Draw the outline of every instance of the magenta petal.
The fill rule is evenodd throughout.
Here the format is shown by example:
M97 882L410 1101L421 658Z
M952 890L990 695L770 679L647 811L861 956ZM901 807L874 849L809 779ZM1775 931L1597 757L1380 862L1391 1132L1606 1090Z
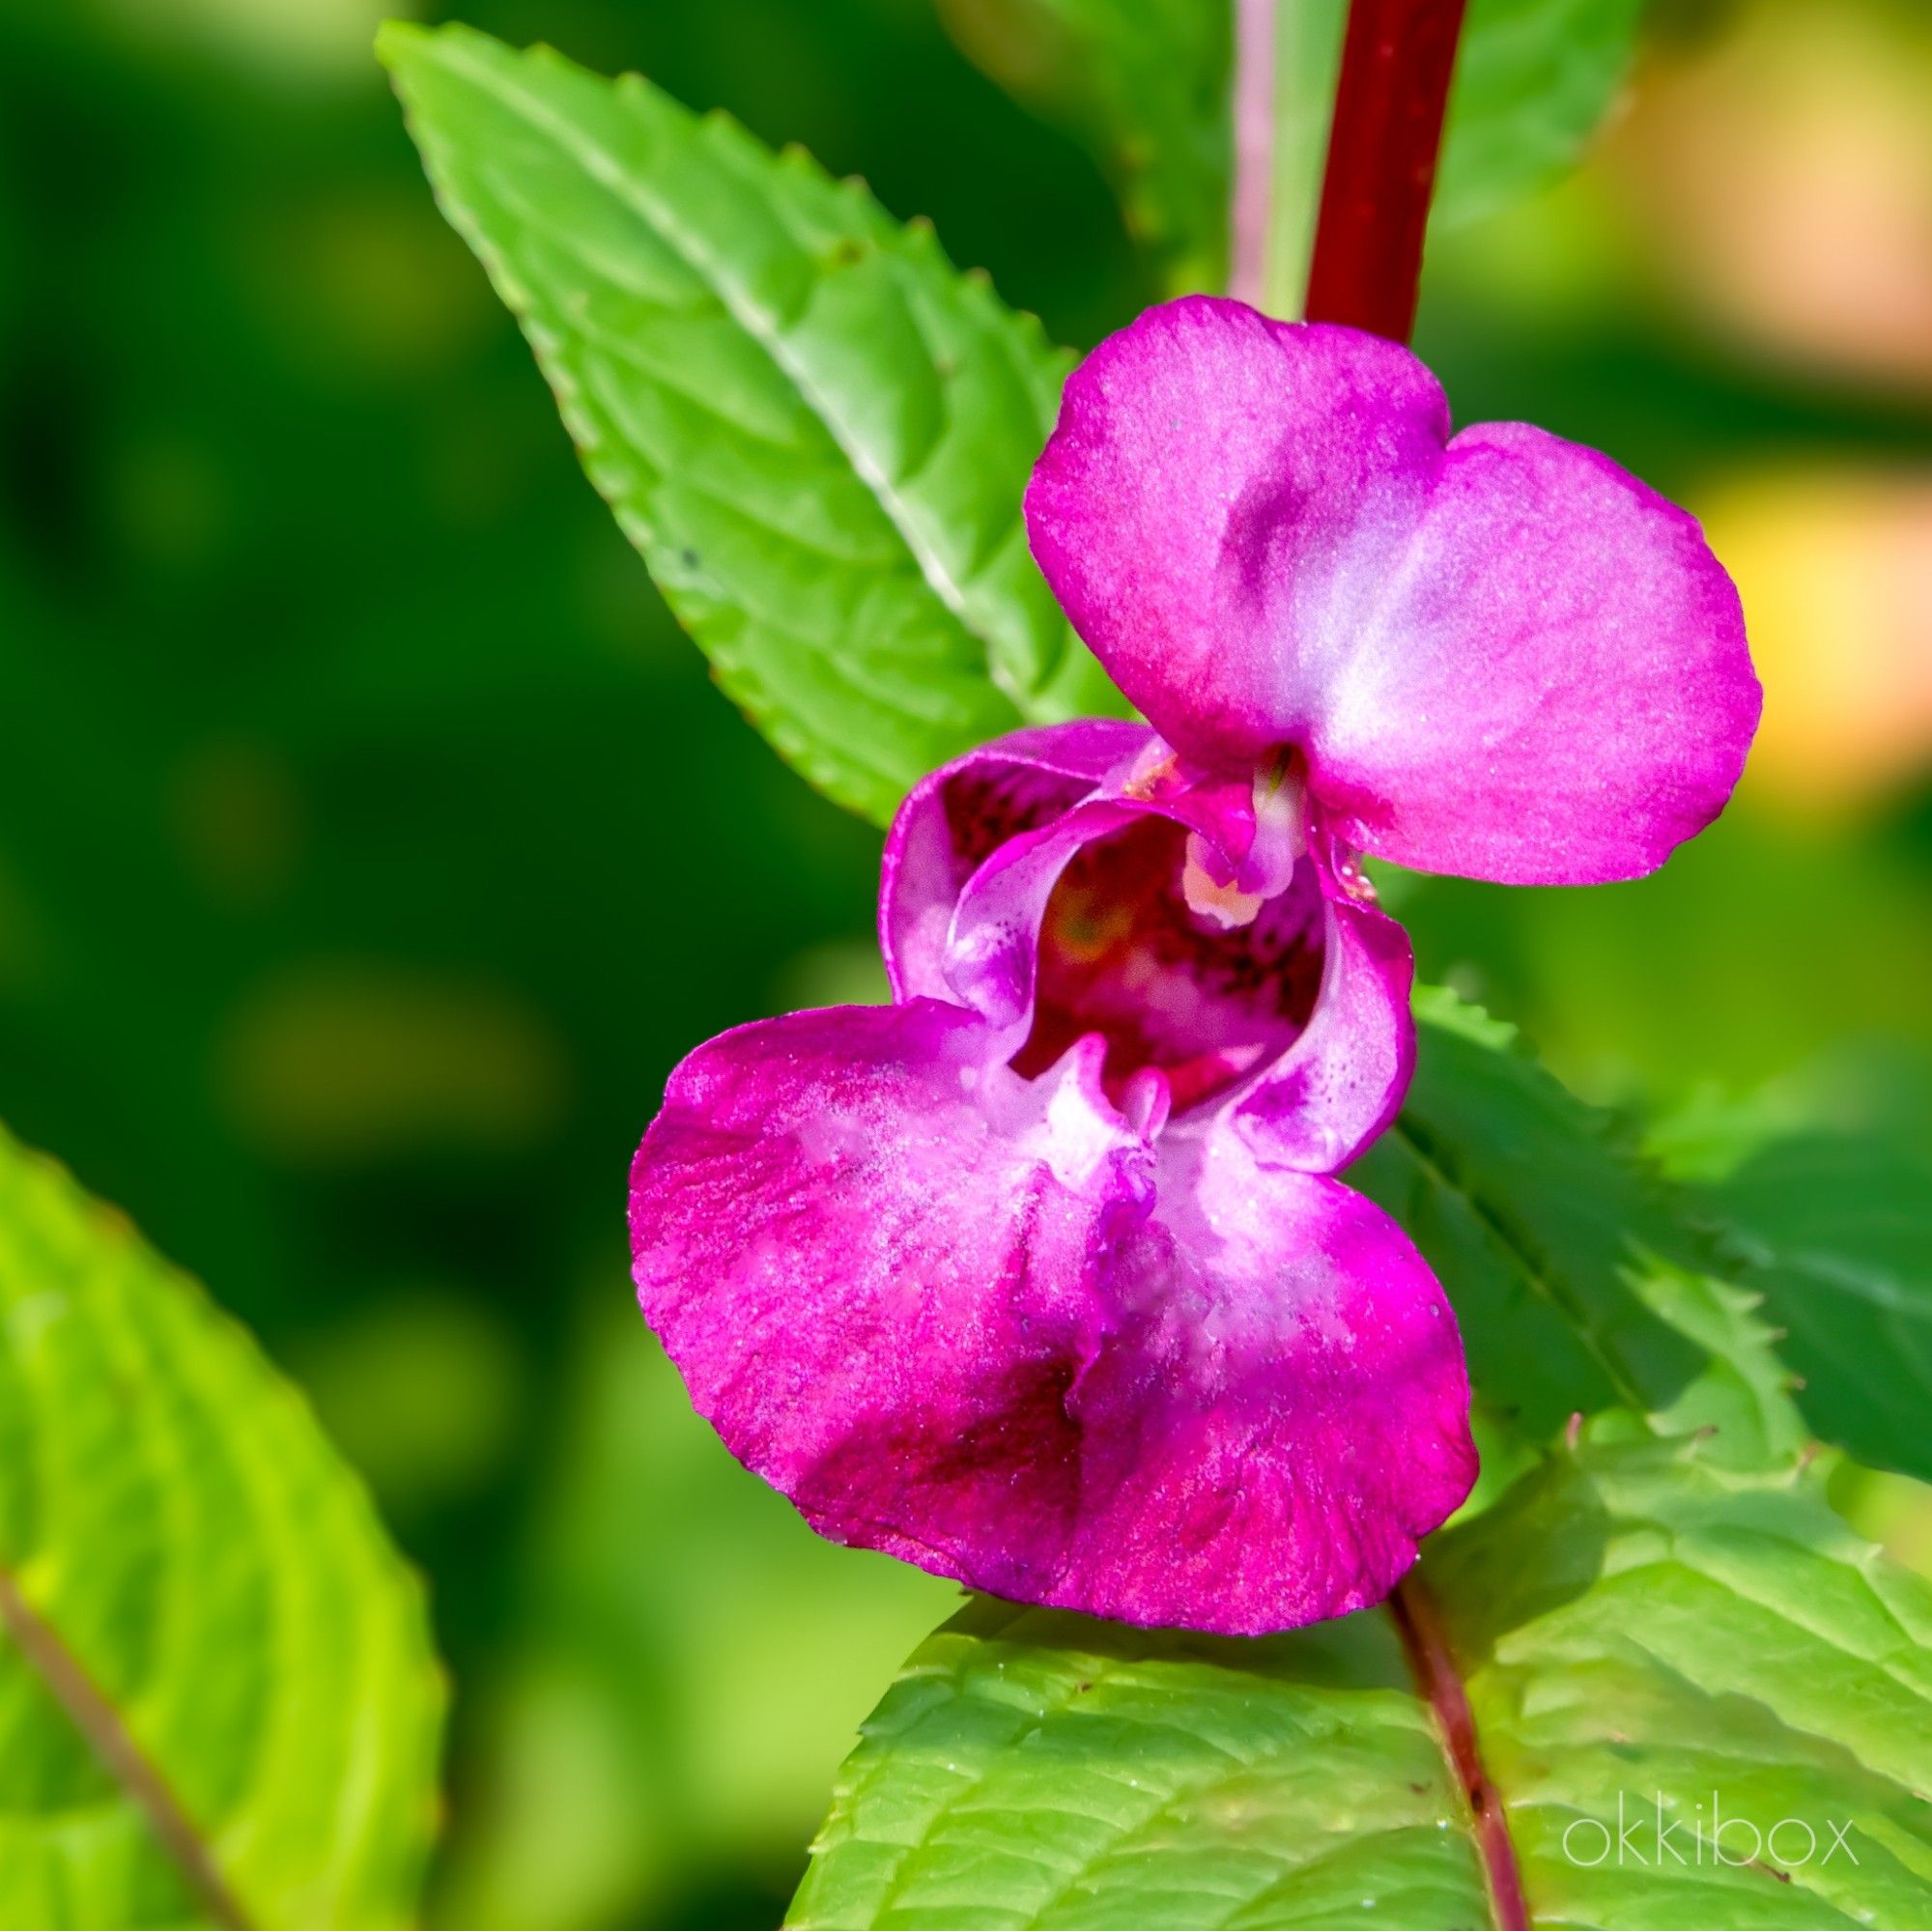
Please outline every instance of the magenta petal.
M1069 378L1058 428L1037 467L1026 502L1034 552L1084 639L1162 735L1193 758L1233 771L1286 744L1307 753L1313 797L1337 837L1404 864L1510 882L1580 883L1641 875L1718 813L1738 778L1760 707L1735 591L1692 521L1601 455L1520 424L1479 427L1449 440L1447 410L1432 376L1404 349L1348 329L1273 323L1238 304L1197 297L1152 310L1095 351Z
M1012 732L930 774L906 797L888 834L882 864L878 930L894 996L952 998L944 968L944 952L955 899L977 866L1009 839L1055 820L1148 748L1153 735L1143 725L1109 720L1086 720Z
M1718 815L1739 778L1761 708L1736 591L1692 519L1596 452L1523 424L1491 424L1463 431L1448 447L1398 575L1328 684L1310 747L1315 789L1338 837L1406 866L1512 883L1581 884L1642 876Z
M1077 630L1122 690L1169 743L1206 762L1240 769L1299 735L1314 715L1336 633L1331 613L1343 577L1367 600L1411 525L1450 428L1446 402L1430 373L1403 348L1343 327L1277 325L1238 302L1198 296L1157 306L1098 346L1068 378L1057 427L1032 475L1025 505L1033 552Z
M1233 1115L1236 1127L1263 1163L1320 1174L1334 1173L1349 1164L1393 1122L1406 1093L1414 1064L1415 1033L1410 1002L1414 964L1406 934L1398 923L1375 907L1330 888L1321 986L1308 1024L1293 1045L1241 1098Z
M923 1000L902 1007L804 1014L741 1029L702 1048L678 1069L632 1174L632 1234L641 1306L725 1443L833 1539L881 1548L988 1592L1141 1622L1254 1633L1343 1612L1383 1593L1472 1479L1465 1385L1453 1320L1427 1267L1380 1211L1330 1180L1260 1169L1232 1133L1161 1150L1156 1200L1154 1150L1100 1099L1096 1041L1031 1084L980 1060L988 1031L975 1015Z
M1081 1431L1065 1406L1071 1384L1100 1347L1103 1312L1091 1276L1103 1224L1145 1195L1152 1155L1070 1088L1030 1087L980 1059L986 1028L960 1008L919 1000L906 1006L802 1013L739 1029L698 1049L672 1073L664 1110L641 1145L632 1173L631 1228L639 1302L703 1412L735 1455L787 1496L830 1539L887 1551L994 1593L1043 1601L1055 1586L1080 1505ZM990 1078L1013 1109L1008 1132L978 1103Z
M1221 1130L1201 1141L1163 1142L1155 1215L1108 1264L1108 1292L1126 1319L1070 1403L1085 1431L1087 1492L1106 1499L1082 1517L1063 1601L1135 1622L1254 1634L1325 1619L1379 1601L1412 1562L1417 1543L1464 1500L1477 1471L1463 1351L1452 1313L1434 1276L1393 1219L1332 1178L1261 1168L1236 1134Z

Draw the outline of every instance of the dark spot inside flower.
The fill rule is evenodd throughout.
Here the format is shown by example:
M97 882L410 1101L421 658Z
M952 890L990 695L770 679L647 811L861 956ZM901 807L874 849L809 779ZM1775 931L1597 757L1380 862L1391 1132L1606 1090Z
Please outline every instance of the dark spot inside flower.
M1083 847L1059 877L1041 923L1033 1030L1011 1064L1026 1078L1044 1072L1080 1037L1097 1031L1108 1042L1102 1083L1117 1101L1127 1080L1142 1067L1156 1066L1167 1075L1176 1113L1216 1095L1293 1041L1313 1013L1323 967L1323 912L1311 866L1299 866L1288 889L1246 924L1228 929L1189 906L1181 889L1188 833L1166 818L1151 818Z
M1008 839L1049 823L1068 809L1092 789L1089 781L1060 776L1036 766L988 762L965 767L944 786L943 799L950 843L960 882Z

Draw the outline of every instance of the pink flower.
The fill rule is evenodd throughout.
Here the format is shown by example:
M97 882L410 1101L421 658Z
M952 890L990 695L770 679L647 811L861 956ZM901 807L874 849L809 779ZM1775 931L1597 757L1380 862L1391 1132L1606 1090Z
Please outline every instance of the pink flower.
M907 800L887 841L879 916L895 1005L800 1014L725 1034L680 1065L632 1172L632 1234L641 1306L725 1443L834 1539L882 1548L992 1593L1135 1621L1247 1633L1300 1625L1378 1600L1475 1475L1462 1350L1442 1291L1395 1223L1331 1177L1393 1118L1412 1065L1408 946L1359 875L1357 852L1500 879L1581 881L1636 875L1718 812L1737 776L1758 707L1734 594L1690 522L1599 456L1520 425L1449 436L1440 391L1406 351L1344 328L1279 326L1236 303L1192 299L1151 312L1076 370L1027 497L1034 550L1083 636L1155 727L1093 722L1013 734L931 776Z
M1477 425L1451 439L1445 397L1424 366L1403 348L1341 327L1277 324L1236 302L1194 298L1154 309L1098 348L1075 373L1026 498L1034 553L1076 627L1122 689L1169 743L1211 770L1247 771L1292 747L1306 760L1310 808L1334 840L1416 868L1521 884L1595 884L1645 874L1719 814L1736 782L1761 708L1735 591L1691 519L1597 453L1523 424Z

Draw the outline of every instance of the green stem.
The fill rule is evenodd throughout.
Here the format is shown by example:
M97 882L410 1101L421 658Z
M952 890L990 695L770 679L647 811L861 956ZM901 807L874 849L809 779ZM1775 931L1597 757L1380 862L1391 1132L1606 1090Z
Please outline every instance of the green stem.
M1291 319L1301 316L1313 253L1348 8L1347 0L1290 0L1278 18L1274 42L1274 118L1265 270L1259 305L1273 315Z

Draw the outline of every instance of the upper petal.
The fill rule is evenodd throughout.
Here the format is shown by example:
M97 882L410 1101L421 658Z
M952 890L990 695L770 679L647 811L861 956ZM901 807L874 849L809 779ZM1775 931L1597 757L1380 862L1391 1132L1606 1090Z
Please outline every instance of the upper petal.
M921 1000L898 1008L804 1014L741 1029L701 1049L678 1069L633 1171L632 1234L640 1301L704 1412L731 1448L834 1539L882 1548L992 1593L1142 1622L1246 1632L1287 1627L1356 1606L1385 1590L1471 1479L1464 1381L1452 1316L1415 1251L1380 1211L1332 1181L1261 1170L1232 1134L1166 1155L1156 1198L1153 1152L1099 1094L1097 1054L1081 1050L1031 1084L983 1060L984 1022L958 1009Z
M1025 508L1033 552L1079 633L1126 695L1170 743L1202 760L1245 769L1273 747L1295 740L1318 694L1324 657L1338 644L1329 614L1340 574L1372 587L1380 551L1400 549L1448 434L1448 408L1432 375L1403 348L1345 327L1276 324L1237 301L1194 296L1154 308L1098 346L1068 378L1057 426L1029 481Z
M1312 791L1342 838L1404 864L1514 882L1597 882L1650 870L1721 809L1741 769L1760 706L1735 592L1692 521L1601 455L1524 425L1489 425L1449 440L1447 409L1432 377L1406 350L1345 328L1273 323L1237 303L1196 298L1150 311L1076 369L1026 499L1034 551L1081 634L1163 736L1200 760L1240 765L1284 743L1308 753Z
M1719 813L1737 781L1762 707L1736 591L1692 519L1597 452L1523 424L1491 424L1464 431L1448 445L1423 513L1375 611L1327 683L1309 746L1315 789L1338 837L1406 866L1513 883L1584 884L1644 875Z

